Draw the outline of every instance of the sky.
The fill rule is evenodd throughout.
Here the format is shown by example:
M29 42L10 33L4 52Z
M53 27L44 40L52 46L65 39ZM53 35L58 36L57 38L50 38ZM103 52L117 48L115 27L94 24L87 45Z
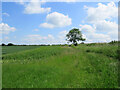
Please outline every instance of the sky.
M24 1L18 2L2 2L2 23L0 23L0 32L2 35L2 42L8 44L6 43L23 44L67 44L66 37L65 37L68 32L73 28L78 28L82 33L84 38L86 38L85 44L86 43L90 43L95 42L99 43L100 42L109 42L113 40L118 40L118 3L112 2L35 2L32 0L29 2L22 2Z

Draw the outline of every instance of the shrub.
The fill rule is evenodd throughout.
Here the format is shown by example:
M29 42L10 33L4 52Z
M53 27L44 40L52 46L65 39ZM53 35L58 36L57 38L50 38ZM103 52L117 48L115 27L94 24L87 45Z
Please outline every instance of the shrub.
M81 42L81 44L84 44L84 42Z
M2 42L2 46L5 46L4 42L3 44Z
M9 42L7 46L13 46L15 44L10 43Z
M90 52L90 50L86 50L86 52Z
M109 42L109 44L118 44L120 42L118 41L114 41L116 40Z

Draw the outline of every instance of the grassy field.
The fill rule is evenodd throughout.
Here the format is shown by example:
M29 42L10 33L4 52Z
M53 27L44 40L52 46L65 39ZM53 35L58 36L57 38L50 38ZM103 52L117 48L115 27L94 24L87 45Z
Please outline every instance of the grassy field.
M15 53L16 53L20 51L28 50L33 49L38 47L40 46L3 46L2 48L2 52L3 56L4 54Z
M111 45L107 44L101 45L93 45L89 46L89 45L82 44L76 47L60 46L36 46L32 47L28 46L9 46L3 47L3 51L5 52L2 57L3 59L3 71L2 75L3 79L3 88L118 88L118 53L117 55L118 46L116 45Z

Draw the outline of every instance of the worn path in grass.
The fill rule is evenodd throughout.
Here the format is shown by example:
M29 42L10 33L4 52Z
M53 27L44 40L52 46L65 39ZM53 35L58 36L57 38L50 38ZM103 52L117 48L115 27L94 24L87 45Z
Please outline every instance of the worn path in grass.
M106 54L105 47L101 52L105 54L98 54L91 52L85 52L88 50L92 50L96 51L103 47L89 47L82 45L81 46L69 48L67 47L54 46L50 46L42 47L30 50L23 51L16 53L4 55L3 62L3 88L87 88L85 87L90 88L90 87L95 88L100 88L107 87L105 88L112 87L110 88L117 87L118 87L117 72L117 68L118 60L114 58L109 58ZM111 48L115 50L117 48L111 47L106 48L110 51ZM115 51L111 52L114 53L114 52Z

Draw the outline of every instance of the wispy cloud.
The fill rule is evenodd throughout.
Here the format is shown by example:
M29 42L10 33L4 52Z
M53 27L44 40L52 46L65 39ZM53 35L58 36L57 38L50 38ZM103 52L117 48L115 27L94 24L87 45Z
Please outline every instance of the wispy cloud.
M7 16L11 16L7 13L2 13L2 15Z

